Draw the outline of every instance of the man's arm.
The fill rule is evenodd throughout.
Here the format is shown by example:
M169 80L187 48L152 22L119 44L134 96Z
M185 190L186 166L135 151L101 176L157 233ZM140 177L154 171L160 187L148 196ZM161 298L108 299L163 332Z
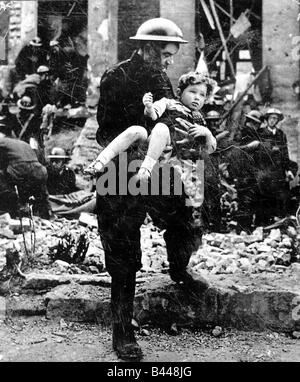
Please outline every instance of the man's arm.
M102 146L106 146L107 142L111 141L120 132L118 128L121 123L122 125L122 112L120 107L121 93L124 81L120 72L116 68L105 72L102 77L100 84L100 97L97 112L97 120L99 127L97 131L96 138L97 142Z

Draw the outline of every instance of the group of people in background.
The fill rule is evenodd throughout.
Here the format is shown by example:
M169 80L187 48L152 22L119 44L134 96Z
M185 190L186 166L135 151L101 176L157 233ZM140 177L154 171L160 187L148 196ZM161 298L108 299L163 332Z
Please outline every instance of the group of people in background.
M220 124L221 116L214 111L210 111L207 115L208 124L215 132L218 143L217 151L210 156L211 160L207 163L206 170L207 177L206 182L207 191L204 203L204 210L215 230L220 230L221 214L219 199L222 191L230 190L229 184L234 186L236 193L235 198L237 203L229 218L236 221L238 231L244 230L249 232L254 226L271 224L275 217L283 217L296 211L293 202L290 182L295 180L298 170L298 164L290 159L286 134L279 126L284 117L283 113L277 108L266 108L263 113L258 107L243 114L236 130L232 133L228 126ZM219 188L216 183L217 167L219 171L219 176L223 177L224 182L219 182Z
M53 118L59 128L68 110L85 104L87 81L86 73L88 56L83 52L76 49L76 45L69 39L65 41L51 41L47 46L39 37L35 37L21 49L15 61L15 67L11 70L10 79L11 91L7 95L1 88L0 119L1 149L0 147L1 163L0 167L1 175L1 203L0 210L10 212L12 216L16 215L18 205L25 203L30 195L41 201L34 204L34 212L44 218L49 218L53 216L48 198L49 194L64 194L76 191L75 180L75 172L67 167L66 163L70 158L62 148L54 147L50 155L46 157L45 148L45 140L50 135L53 128ZM17 198L20 203L16 203Z

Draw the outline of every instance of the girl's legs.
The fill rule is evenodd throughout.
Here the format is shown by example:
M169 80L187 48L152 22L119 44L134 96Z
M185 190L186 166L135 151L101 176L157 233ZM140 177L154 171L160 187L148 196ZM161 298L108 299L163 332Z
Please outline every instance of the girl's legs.
M146 129L141 126L131 126L119 135L105 148L102 151L98 156L84 171L86 173L90 173L101 172L106 165L115 157L122 152L126 150L134 143L138 141L147 141L148 135Z
M148 179L151 175L153 168L157 162L163 151L167 145L170 145L171 141L169 128L164 123L157 123L154 127L151 133L147 154L142 164L140 169L137 174L140 179Z

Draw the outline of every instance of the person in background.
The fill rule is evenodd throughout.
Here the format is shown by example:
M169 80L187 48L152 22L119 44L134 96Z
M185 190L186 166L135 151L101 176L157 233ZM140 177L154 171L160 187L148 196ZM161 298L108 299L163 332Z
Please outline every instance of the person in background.
M18 201L22 205L28 202L30 196L35 197L35 202L33 206L33 212L43 218L50 219L53 215L49 201L49 196L47 188L47 170L38 160L36 154L29 144L21 140L10 137L7 128L4 124L0 123L0 188L1 194L0 201L1 209L10 212L14 218L18 215ZM18 188L19 201L15 190L15 186Z
M38 159L43 165L47 162L45 161L44 148L44 144L41 129L42 117L37 115L35 111L36 110L36 106L33 101L29 96L25 95L16 103L19 109L17 114L12 115L12 119L11 121L12 127L15 137L26 142L30 144L31 148L36 151Z
M30 41L27 45L23 46L18 55L15 61L15 69L20 80L26 79L26 76L35 73L40 65L47 65L47 49L44 48L41 38L36 37Z
M260 141L261 140L265 146L266 144L273 152L277 150L280 155L281 162L283 165L286 176L287 181L293 180L296 175L298 170L298 166L296 162L290 160L288 149L287 139L286 135L282 129L278 127L278 123L282 121L284 117L282 113L279 109L273 108L269 108L263 117L266 124L263 128L259 130Z
M77 191L78 189L76 186L76 177L75 172L71 169L67 167L67 162L69 161L70 157L66 155L65 150L59 147L54 147L52 150L50 155L48 156L49 162L47 166L48 176L48 183L47 181L48 190L51 195L55 195L68 194Z
M245 122L241 129L235 137L235 140L242 146L246 145L250 148L254 149L257 148L260 140L259 135L260 128L262 124L263 117L262 113L257 110L251 110L250 112L245 114Z

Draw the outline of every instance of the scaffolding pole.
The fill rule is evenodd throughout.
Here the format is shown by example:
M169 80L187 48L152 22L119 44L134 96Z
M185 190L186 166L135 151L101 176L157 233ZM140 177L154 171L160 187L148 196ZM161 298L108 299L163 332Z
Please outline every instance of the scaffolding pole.
M210 0L210 4L213 15L215 19L215 20L220 36L223 46L229 65L233 77L235 80L235 73L232 61L231 60L224 35L220 22L216 9L215 5L214 0Z

